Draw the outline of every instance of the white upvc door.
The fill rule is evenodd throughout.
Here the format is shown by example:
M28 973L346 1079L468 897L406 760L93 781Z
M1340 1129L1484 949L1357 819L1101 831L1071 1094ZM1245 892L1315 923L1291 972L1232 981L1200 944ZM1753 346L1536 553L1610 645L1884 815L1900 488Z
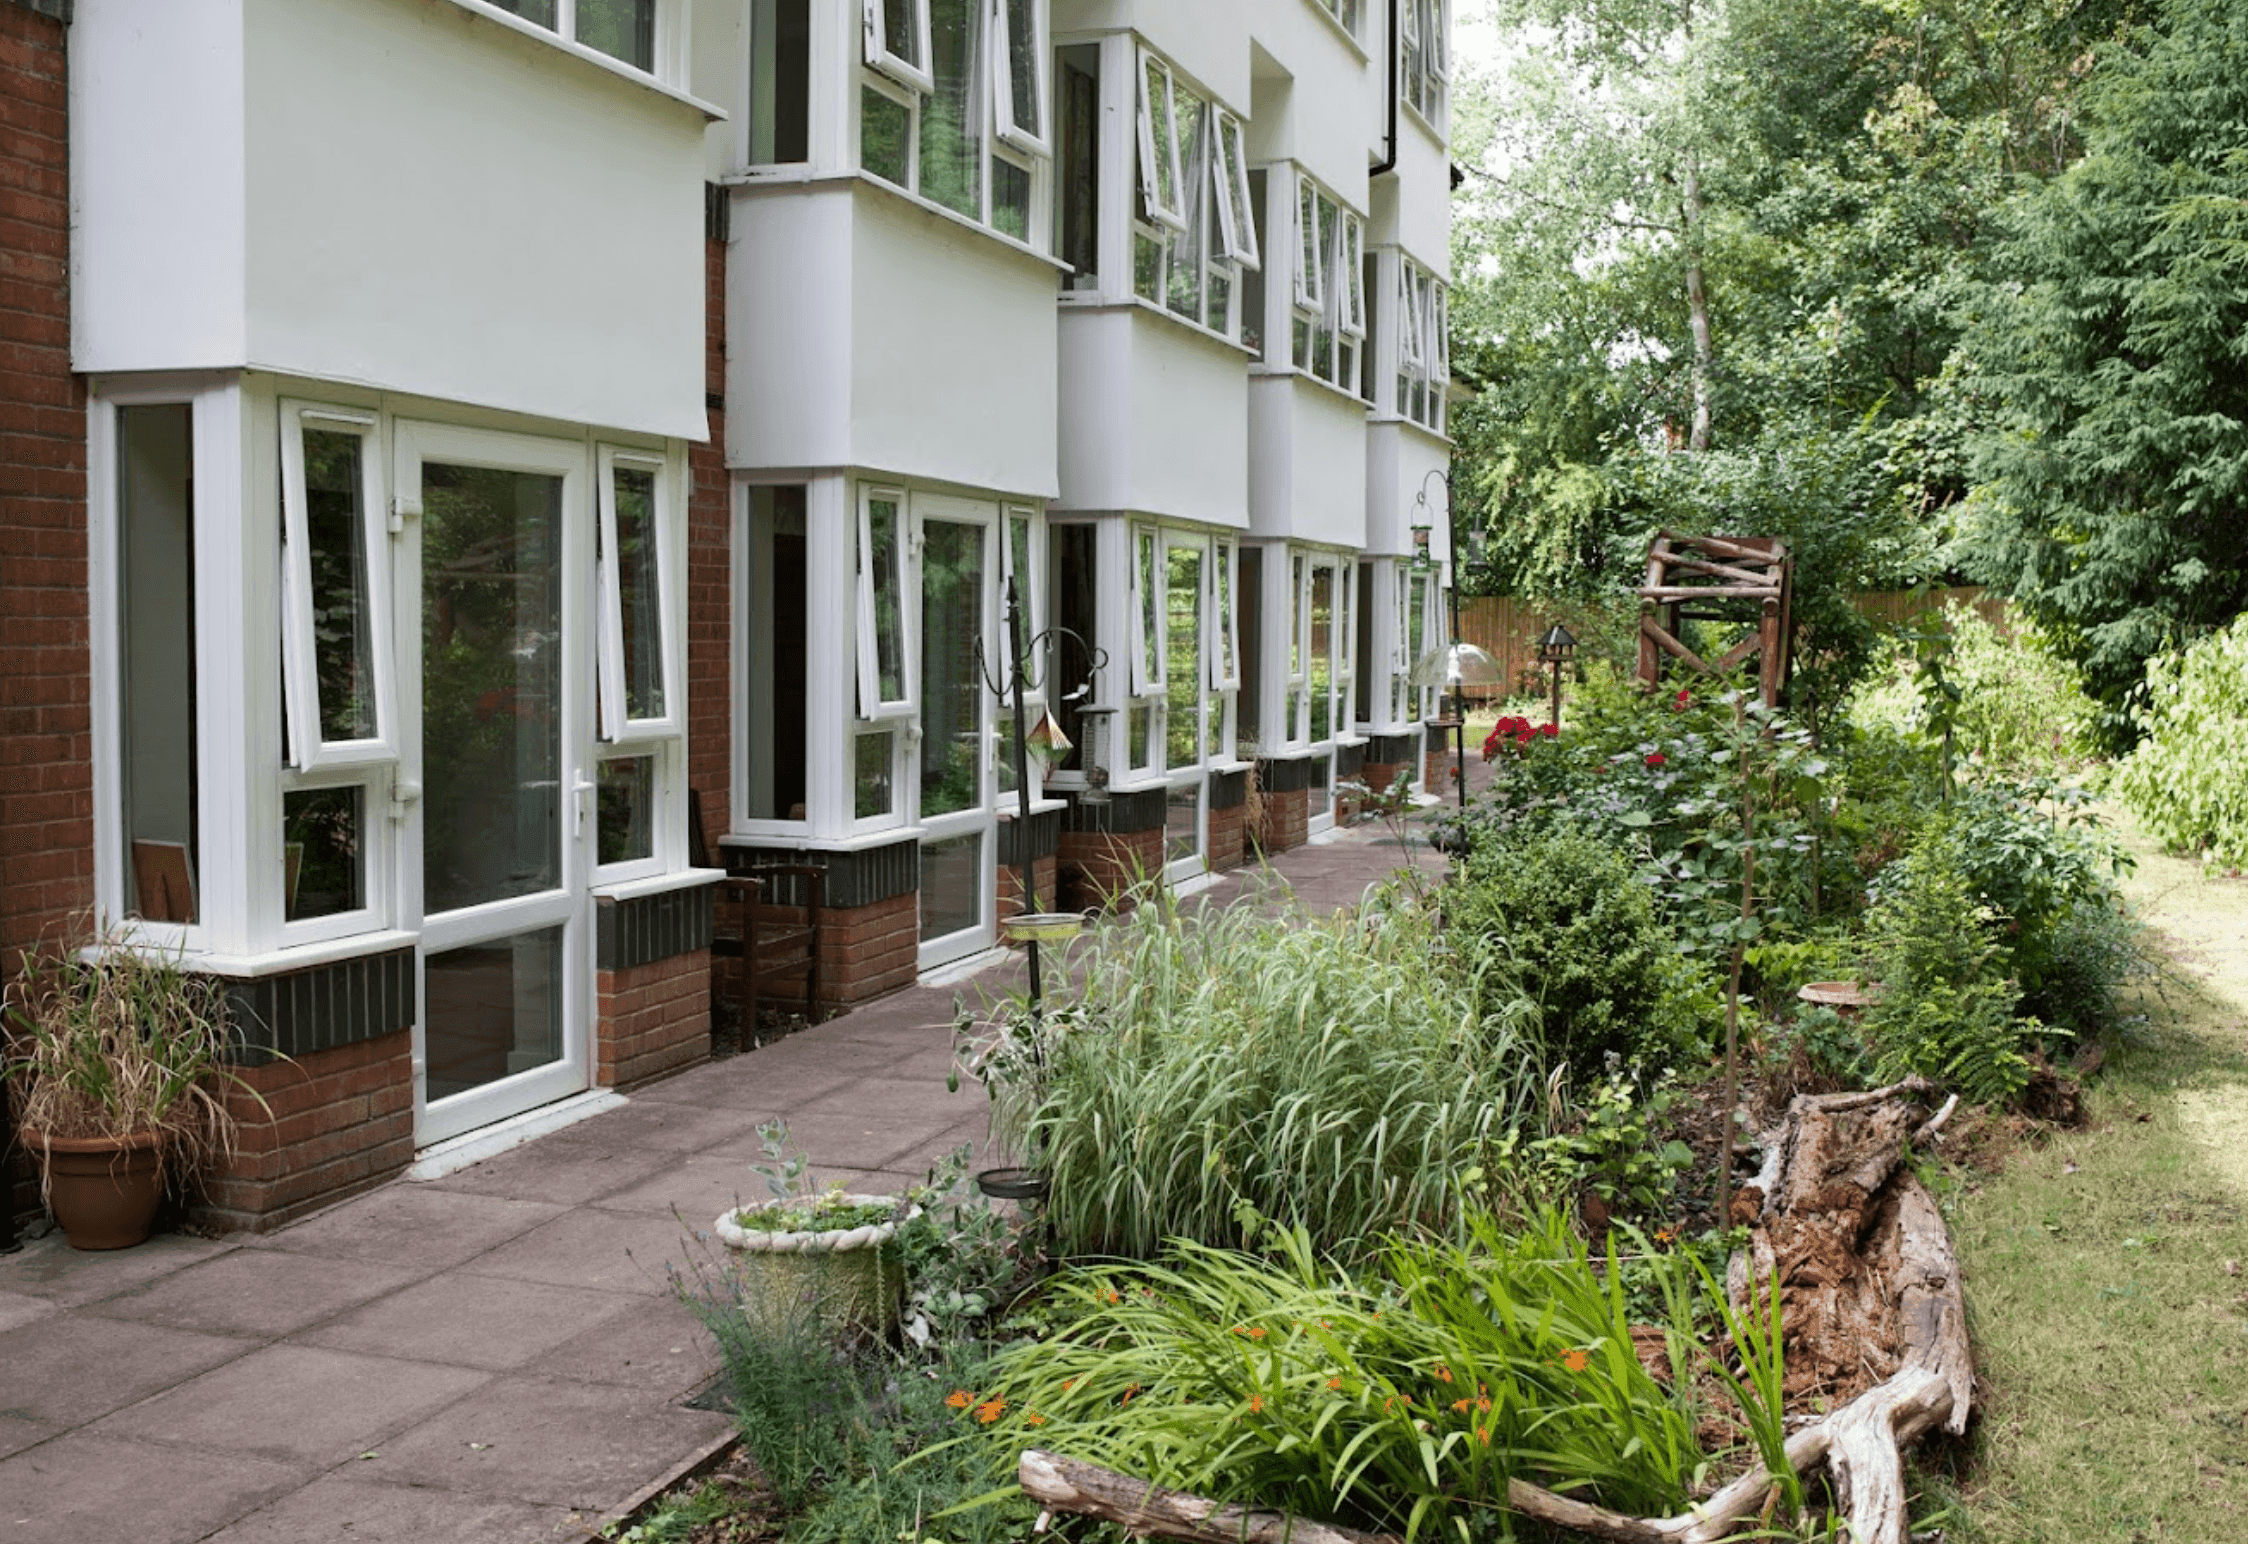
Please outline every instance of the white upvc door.
M434 1143L580 1091L590 1085L590 878L595 817L592 754L592 464L584 443L402 421L395 435L395 609L402 740L391 814L398 822L400 925L420 931L414 1047L416 1145Z
M994 798L995 700L991 687L1005 654L995 639L999 564L995 548L996 504L918 493L912 499L918 623L919 719L911 783L921 838L919 966L930 970L990 947L994 940L997 835Z

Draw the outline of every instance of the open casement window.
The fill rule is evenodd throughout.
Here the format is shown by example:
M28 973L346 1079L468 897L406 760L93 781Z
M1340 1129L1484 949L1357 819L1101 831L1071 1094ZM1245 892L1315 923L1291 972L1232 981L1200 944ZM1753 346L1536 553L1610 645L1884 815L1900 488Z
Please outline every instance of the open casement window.
M1363 221L1305 175L1298 175L1295 304L1292 332L1292 361L1296 367L1356 395L1359 384L1359 356L1367 329L1362 269L1364 248Z
M1033 657L1023 660L1024 679L1025 729L1035 726L1047 705L1046 672L1031 645L1044 627L1044 575L1047 569L1043 528L1032 509L1010 505L1004 510L998 619L998 644L1002 656L1012 648L1007 625L1006 594L1012 583L1020 610L1020 638L1025 652ZM1014 773L1016 740L1012 695L1002 693L996 713L998 747L997 786L1000 793L1011 795L1017 791ZM1001 671L1001 680L1011 679Z
M1246 158L1244 126L1238 117L1219 110L1214 145L1216 156L1212 170L1220 249L1227 259L1246 269L1258 269L1260 260Z
M864 0L865 59L870 66L921 92L931 91L929 0Z
M1153 527L1134 527L1132 532L1133 554L1130 603L1130 690L1135 699L1160 696L1165 688L1165 574L1161 533Z
M666 577L673 569L665 465L661 458L603 446L598 453L598 523L597 574L600 627L597 658L600 736L611 743L676 735L682 729L672 645L675 628L665 603Z
M1326 200L1308 176L1299 176L1295 282L1295 304L1299 310L1315 313L1325 310L1327 248L1321 238L1322 205L1332 214L1332 200Z
M1139 181L1144 217L1150 222L1178 232L1187 229L1185 202L1186 180L1177 120L1175 80L1169 65L1154 53L1143 49L1140 54L1138 109Z
M398 745L390 641L388 521L373 415L297 402L281 404L283 511L283 643L289 764L301 772L395 761Z
M861 487L858 508L856 632L859 717L863 720L908 717L915 711L914 673L908 653L909 631L905 607L908 548L905 493L893 488Z
M996 93L996 126L1000 139L1029 154L1046 154L1049 145L1047 126L1049 119L1047 49L1043 35L1043 7L1034 0L996 0L991 63Z
M1400 254L1396 295L1398 315L1398 359L1395 412L1440 434L1444 425L1444 385L1448 372L1447 305L1444 287L1429 271Z
M1239 579L1239 551L1237 543L1231 540L1220 540L1214 543L1211 570L1212 612L1215 622L1213 646L1209 651L1209 684L1214 691L1233 691L1241 687L1237 597Z
M1402 96L1424 118L1434 123L1441 110L1448 67L1446 0L1395 0L1401 9L1402 45L1399 53Z

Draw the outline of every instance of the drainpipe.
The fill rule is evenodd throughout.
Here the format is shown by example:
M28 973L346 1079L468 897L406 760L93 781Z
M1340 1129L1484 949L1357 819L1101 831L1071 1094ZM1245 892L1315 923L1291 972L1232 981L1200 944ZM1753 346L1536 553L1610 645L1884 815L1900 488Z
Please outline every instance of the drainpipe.
M1383 160L1369 168L1369 177L1376 177L1394 172L1398 158L1399 114L1400 110L1400 30L1399 7L1411 0L1387 0L1388 17L1387 80L1386 154Z

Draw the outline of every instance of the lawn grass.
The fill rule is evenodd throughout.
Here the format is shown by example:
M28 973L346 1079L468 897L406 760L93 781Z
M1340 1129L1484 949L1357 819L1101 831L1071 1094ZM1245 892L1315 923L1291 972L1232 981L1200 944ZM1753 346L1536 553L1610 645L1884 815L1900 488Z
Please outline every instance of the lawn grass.
M2248 880L2211 878L2133 838L2142 865L2127 887L2142 916L2160 931L2178 970L2140 1040L2115 1055L2091 1092L2088 1125L2014 1150L2000 1173L1956 1175L1948 1198L1986 1391L1972 1450L1954 1478L1923 1473L1921 1518L1949 1509L1947 1537L1978 1541L2236 1541L2248 1533L2248 1273L2248 1219Z

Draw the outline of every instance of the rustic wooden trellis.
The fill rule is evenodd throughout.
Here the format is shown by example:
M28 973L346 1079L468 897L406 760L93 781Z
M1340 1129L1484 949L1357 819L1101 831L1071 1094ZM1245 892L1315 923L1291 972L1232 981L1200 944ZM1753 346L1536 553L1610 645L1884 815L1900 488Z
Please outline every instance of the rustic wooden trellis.
M1662 529L1651 543L1644 585L1638 590L1641 606L1637 675L1649 690L1659 685L1666 655L1705 675L1724 676L1752 657L1757 658L1759 692L1766 705L1775 705L1789 678L1792 660L1792 556L1777 537L1726 537L1681 534ZM1704 660L1680 639L1681 626L1687 619L1734 622L1751 629L1714 662Z

